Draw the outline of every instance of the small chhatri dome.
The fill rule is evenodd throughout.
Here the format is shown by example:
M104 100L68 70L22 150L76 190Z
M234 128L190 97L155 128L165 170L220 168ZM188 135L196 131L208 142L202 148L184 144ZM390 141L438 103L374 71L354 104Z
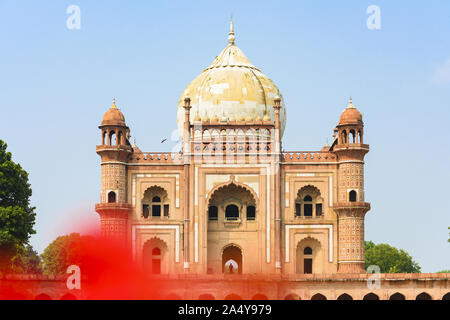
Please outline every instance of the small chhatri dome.
M184 97L188 94L191 98L191 104L194 110L198 110L200 118L204 118L207 114L211 120L234 119L245 122L247 118L255 119L267 117L265 121L275 121L274 113L265 114L265 110L273 109L275 97L280 97L281 101L280 120L281 136L285 130L286 112L282 95L275 84L247 59L243 52L235 44L235 32L232 20L228 36L228 45L207 68L188 85L182 93L179 101L177 117L180 133L184 127ZM192 125L195 118L195 113L190 119Z
M356 124L363 124L362 116L360 112L354 107L352 100L350 97L349 102L349 103L347 107L342 113L340 117L339 125Z
M111 125L126 126L125 118L121 111L118 109L115 103L115 98L113 98L113 102L110 108L106 112L103 117L101 125Z

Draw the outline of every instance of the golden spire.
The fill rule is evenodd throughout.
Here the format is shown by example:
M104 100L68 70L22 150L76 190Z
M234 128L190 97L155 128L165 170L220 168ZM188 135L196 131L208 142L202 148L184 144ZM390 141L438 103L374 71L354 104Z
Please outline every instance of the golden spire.
M117 107L115 103L115 97L113 97L113 102L111 106L111 109L117 109Z
M349 98L349 103L347 107L348 108L354 108L352 101L352 97Z
M228 41L230 45L234 45L235 41L235 36L233 24L232 17L230 20L230 29L228 37Z

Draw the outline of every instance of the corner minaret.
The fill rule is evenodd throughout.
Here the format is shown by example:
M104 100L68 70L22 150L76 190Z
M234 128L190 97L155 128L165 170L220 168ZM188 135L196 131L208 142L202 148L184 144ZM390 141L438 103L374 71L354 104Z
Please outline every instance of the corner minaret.
M339 169L338 178L338 198L333 207L338 216L338 272L343 273L364 273L364 219L365 215L370 208L370 204L364 201L364 159L365 155L369 150L369 145L363 143L364 130L364 125L361 113L354 107L351 97L348 105L341 115L339 123L335 131L337 135L331 149L337 156Z
M103 236L117 240L124 244L126 243L127 235L127 228L128 216L131 211L131 205L127 204L126 189L126 164L128 157L132 151L132 147L129 141L130 131L126 124L125 119L122 113L117 107L113 98L113 103L104 115L101 125L99 127L101 131L101 144L96 147L96 152L101 156L101 194L100 203L96 205L96 212L99 213L101 221L101 232Z

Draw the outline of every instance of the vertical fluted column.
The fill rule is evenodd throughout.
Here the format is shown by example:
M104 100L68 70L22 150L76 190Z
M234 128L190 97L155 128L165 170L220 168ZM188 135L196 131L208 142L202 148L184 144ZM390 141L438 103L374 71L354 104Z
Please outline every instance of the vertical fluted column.
M280 198L281 192L281 183L280 154L280 148L281 150L280 141L280 117L281 99L277 96L274 100L275 122L274 124L275 128L275 135L274 140L275 144L274 155L274 164L275 168L274 172L275 182L275 267L279 272L281 268L281 216L280 212L281 202Z
M188 270L190 261L189 254L189 227L190 223L189 208L190 204L189 199L190 194L189 190L190 182L190 174L189 176L190 168L190 158L191 154L190 145L190 111L191 107L190 102L190 98L186 97L184 100L185 104L184 103L185 115L184 120L183 143L184 167L184 228L183 239L184 261L184 268Z

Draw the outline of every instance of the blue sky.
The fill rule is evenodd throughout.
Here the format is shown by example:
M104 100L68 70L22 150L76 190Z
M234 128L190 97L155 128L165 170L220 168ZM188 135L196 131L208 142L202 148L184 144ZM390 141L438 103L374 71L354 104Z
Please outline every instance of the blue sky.
M176 128L177 101L185 86L214 60L227 43L229 16L233 15L237 44L252 62L275 82L283 94L287 108L287 125L283 141L285 150L319 150L329 138L350 95L365 117L365 141L372 146L366 158L366 200L372 203L372 209L366 216L366 239L390 244L408 251L427 273L450 268L450 245L447 241L450 218L448 206L450 171L449 127L450 113L450 1L233 1L40 1L0 0L0 139L6 141L13 156L29 173L33 192L32 202L37 208L36 235L31 238L32 245L41 252L56 236L69 232L79 220L99 221L93 207L99 198L100 168L95 146L101 140L98 126L113 97L125 115L133 137L143 151L170 151L174 142L159 143L162 138L169 137ZM73 4L81 8L81 29L72 31L66 27L67 7ZM368 5L378 5L381 11L381 30L369 30L366 26Z

